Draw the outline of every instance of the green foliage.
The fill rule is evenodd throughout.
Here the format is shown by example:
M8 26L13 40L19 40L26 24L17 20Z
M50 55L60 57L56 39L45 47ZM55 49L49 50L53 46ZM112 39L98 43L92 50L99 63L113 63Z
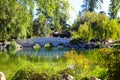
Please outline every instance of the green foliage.
M35 51L36 50L37 51L41 49L39 48L41 48L39 44L35 44L33 47Z
M96 9L100 7L101 7L101 3L103 3L103 0L83 0L83 10L90 11L94 11L95 7Z
M74 69L73 69L75 72L74 77L75 75L75 79L85 80L89 80L87 79L92 75L93 75L99 78L105 80L103 79L107 79L109 75L108 72L107 63L109 63L107 59L108 57L106 56L110 53L108 52L111 52L111 49L105 49L101 48L103 49L97 49L86 51L88 50L84 51L81 51L79 55L78 54L77 52L73 50L73 51L70 52L65 54L65 55L67 58L67 64L71 64L74 65ZM102 52L103 50L103 54Z
M65 29L66 27L66 20L68 20L69 15L68 17L69 4L67 0L53 0L55 1L51 0L37 0L33 1L37 4L37 9L38 13L35 15L38 15L38 18L34 20L33 29L33 34L34 36L38 36L42 37L49 36L50 33L54 31L51 30L59 29L61 26L61 29Z
M32 56L28 58L31 62L38 62L40 60L38 54L38 50L35 50L33 55Z
M101 41L99 40L104 40L109 39L109 38L114 40L119 38L120 36L120 29L119 25L118 20L114 19L115 20L109 20L107 16L104 14L98 14L94 12L85 12L82 16L78 17L78 19L76 23L73 23L78 25L74 27L78 27L77 34L79 37L87 41L90 41L92 39L97 40ZM73 36L75 36L74 34Z
M51 60L54 59L49 57L45 58L47 57L40 58L40 60L38 61L34 61L34 62L30 60L29 59L30 55L29 57L24 55L20 56L20 55L15 56L11 56L6 53L2 53L1 55L0 53L0 70L5 73L5 76L7 80L9 80L13 79L13 77L14 75L14 78L21 77L19 76L22 75L21 78L26 78L30 77L30 75L34 74L33 77L34 78L36 78L36 75L38 78L37 73L42 76L43 75L42 73L48 74L46 75L50 77L49 78L53 76L54 74L56 78L58 75L59 77L59 73L57 73L61 70L64 70L66 67L64 63L65 62L61 62L62 57L60 60L60 62L58 62ZM30 72L32 73L27 73ZM20 75L19 75L17 74L21 74ZM31 72L32 71L34 72Z
M87 53L87 56L89 56L89 60L90 60L92 64L96 64L97 65L95 69L93 70L92 75L96 75L95 76L100 78L103 79L110 79L117 80L118 79L119 80L120 78L118 75L119 75L118 71L119 72L118 66L119 67L120 56L119 52L120 54L119 48L115 47L117 48L103 48L92 50Z
M75 50L71 50L71 51L66 53L65 56L67 59L67 64L69 65L73 65L74 66L73 70L76 72L74 72L74 76L75 78L73 79L77 80L78 79L83 79L81 78L86 77L86 74L88 78L90 76L89 71L90 66L89 65L89 61L83 53L82 55L82 51L78 56L78 54Z
M78 33L81 39L88 41L91 41L89 40L93 39L91 27L90 29L89 27L86 23L82 25L81 25L78 30Z
M6 80L22 80L27 79L27 80L31 79L35 79L35 80L43 78L50 80L57 79L57 80L61 80L59 77L63 76L65 72L73 76L75 80L88 80L88 76L89 77L92 75L104 80L107 79L119 80L120 79L119 76L120 68L119 70L120 64L119 66L120 58L120 52L119 48L115 47L117 48L103 48L90 50L82 51L80 53L74 50L70 50L72 51L66 53L65 56L67 59L67 61L61 62L61 60L55 63L56 62L50 62L46 63L45 61L43 62L44 59L50 60L52 59L46 58L42 58L39 60L34 59L32 62L30 57L30 61L26 55L26 58L23 54L20 58L20 56L11 56L7 54L0 53L0 70L4 72L7 76L8 79ZM70 66L72 65L72 68L66 68L66 64L67 66L71 65ZM8 75L9 76L11 76L9 79Z
M16 71L16 72L12 78L11 80L57 80L55 79L60 80L62 79L62 75L66 73L65 72L65 70L63 70L64 73L59 73L59 71L55 74L56 73L52 73L53 72L55 71L52 71L51 73L50 75L48 71L47 73L47 71L43 73L44 72L39 71L45 68L41 67L38 67L34 65L29 65L29 67L27 66L20 69ZM50 70L52 69L47 69L46 67L46 70Z
M10 42L11 43L7 45L7 50L9 54L14 55L16 54L17 48L17 44L15 40L13 40Z
M17 55L12 56L5 52L2 52L2 54L0 54L0 60L1 58L0 63L0 70L5 73L5 76L7 80L11 80L10 79L13 75L15 72L15 70L17 70L22 66L25 64L26 64L25 57L23 60L21 56L21 59L20 56L15 56Z
M119 66L120 67L120 48L116 46L116 47L114 47L112 52L110 56L110 60L111 62L109 62L109 64L110 66L109 66L109 72L108 73L109 73L109 79L115 79L115 80L119 80L120 78L119 76L120 75L119 72L120 72ZM112 72L110 73L110 72ZM111 64L111 65L110 64Z
M71 34L72 36L70 37L75 38L79 38L79 36L77 32L76 31L72 31Z
M120 35L119 31L120 33L120 29L119 24L118 24L116 19L113 20L110 20L106 26L106 36L107 38L111 38L115 40L115 39L119 39Z
M89 78L88 77L84 77L80 80L89 80Z
M19 70L18 70L12 78L11 80L38 80L47 79L48 76L44 73L42 73L40 74L38 70L37 72L38 69L37 68L33 68L33 66L29 67L26 67Z
M113 67L112 75L113 73L112 78L112 79L119 80L120 78L119 74L120 75L119 71L120 73L120 67L119 69L120 65L120 62L116 62L115 64L114 62L112 69Z
M45 49L47 50L51 50L53 46L52 45L51 43L46 43L44 46Z
M95 69L92 73L92 75L93 75L103 80L107 78L107 72L108 72L106 68L102 68L98 66L97 65Z
M70 43L75 44L80 44L78 43L84 44L86 41L84 39L78 38L72 38L70 41Z
M117 14L119 11L120 7L119 2L120 4L120 0L110 0L109 9L109 15L111 19L113 19L117 18Z
M9 1L7 0L3 0L5 1L0 1L0 9L1 7L0 12L1 12L0 19L0 26L1 24L0 28L1 26L0 33L0 39L4 40L12 38L18 38L18 37L22 38L27 37L28 34L31 34L29 33L31 29L32 20L32 16L30 15L28 10L21 5L18 1L14 0Z

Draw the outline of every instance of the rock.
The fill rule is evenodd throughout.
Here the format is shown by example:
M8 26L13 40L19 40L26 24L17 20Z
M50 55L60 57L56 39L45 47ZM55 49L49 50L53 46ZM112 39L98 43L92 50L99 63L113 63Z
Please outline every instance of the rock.
M2 72L0 72L0 80L6 80L5 77L4 73Z
M23 48L23 46L19 44L17 44L17 50L22 50Z

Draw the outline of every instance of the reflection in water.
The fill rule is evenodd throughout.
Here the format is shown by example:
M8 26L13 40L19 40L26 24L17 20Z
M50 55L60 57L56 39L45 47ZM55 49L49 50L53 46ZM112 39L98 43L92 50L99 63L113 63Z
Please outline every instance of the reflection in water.
M50 51L48 51L43 48L40 49L37 54L39 55L37 56L62 56L68 51L70 51L70 48L67 48L65 47L62 49L61 50L55 47ZM20 54L29 55L33 55L35 52L33 48L31 47L26 47L28 48L24 48L16 53L18 53L19 56L19 54L22 55Z

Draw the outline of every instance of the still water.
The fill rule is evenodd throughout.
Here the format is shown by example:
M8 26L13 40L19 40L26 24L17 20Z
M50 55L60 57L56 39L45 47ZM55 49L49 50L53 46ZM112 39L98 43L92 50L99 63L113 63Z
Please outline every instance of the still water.
M52 50L46 50L45 48L41 48L37 53L38 56L64 56L64 55L66 52L72 50L69 48L64 47L63 49L58 49L57 47L53 47ZM18 53L18 55L33 55L35 52L33 48L31 47L26 47L28 48L24 48L16 53Z

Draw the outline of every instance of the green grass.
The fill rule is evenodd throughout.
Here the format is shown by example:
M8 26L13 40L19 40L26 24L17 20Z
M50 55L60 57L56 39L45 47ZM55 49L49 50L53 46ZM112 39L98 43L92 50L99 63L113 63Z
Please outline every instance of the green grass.
M0 71L2 71L5 75L7 78L14 73L14 70L20 68L21 66L25 66L23 65L27 63L27 61L26 60L19 58L21 57L15 56L11 56L5 53L4 53L0 55Z

